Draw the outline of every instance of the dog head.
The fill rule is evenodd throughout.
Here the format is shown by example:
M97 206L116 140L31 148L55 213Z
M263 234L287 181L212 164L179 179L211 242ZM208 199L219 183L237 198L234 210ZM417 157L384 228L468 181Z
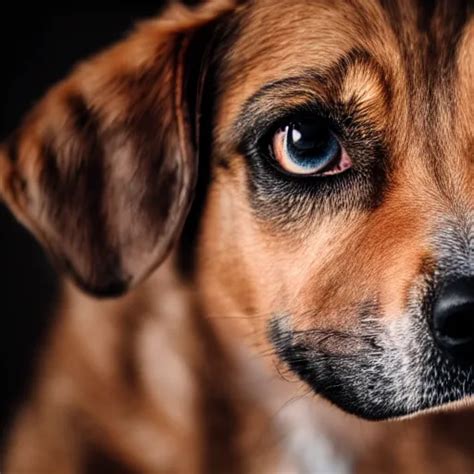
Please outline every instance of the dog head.
M474 394L474 194L473 190L474 114L474 22L469 2L423 2L364 0L353 2L299 1L282 4L260 0L242 3L210 2L191 10L174 7L142 27L126 41L86 63L47 95L3 149L0 167L2 196L13 210L88 292L117 294L140 282L163 258L180 231L188 212L198 171L198 154L209 182L199 224L195 277L208 315L237 317L255 329L255 343L265 334L277 356L315 390L345 410L370 419L397 417L470 399Z

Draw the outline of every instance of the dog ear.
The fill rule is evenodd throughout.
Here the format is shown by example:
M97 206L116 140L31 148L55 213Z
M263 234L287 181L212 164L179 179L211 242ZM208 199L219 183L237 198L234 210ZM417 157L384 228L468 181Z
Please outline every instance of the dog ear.
M189 79L186 67L190 61L187 51L196 33L232 9L232 1L209 1L193 9L174 4L157 19L143 23L125 40L77 67L70 76L53 88L25 119L22 125L0 149L0 194L17 217L45 246L56 263L70 272L78 285L91 294L109 296L121 294L149 274L165 257L181 228L191 202L197 167L189 108L184 90Z

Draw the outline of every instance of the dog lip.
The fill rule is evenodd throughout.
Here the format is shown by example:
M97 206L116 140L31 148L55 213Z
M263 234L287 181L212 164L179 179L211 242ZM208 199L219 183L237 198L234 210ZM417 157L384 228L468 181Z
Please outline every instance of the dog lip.
M278 356L300 379L311 387L313 391L348 413L370 421L377 421L409 417L425 411L436 410L458 403L462 404L468 399L474 399L474 381L470 370L443 357L439 358L440 354L434 344L421 348L422 353L412 354L410 363L403 372L400 366L403 354L394 352L383 344L384 339L375 339L375 343L337 353L326 349L319 341L291 329L289 316L276 316L269 322L268 333ZM421 341L423 337L414 330L413 334Z

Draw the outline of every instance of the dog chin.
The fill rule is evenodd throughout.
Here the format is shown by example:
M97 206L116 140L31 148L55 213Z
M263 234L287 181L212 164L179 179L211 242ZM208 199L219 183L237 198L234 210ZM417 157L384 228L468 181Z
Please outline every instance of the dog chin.
M410 404L402 402L394 397L393 391L389 388L386 394L380 393L375 394L368 392L364 383L360 384L365 388L361 391L357 386L346 389L342 386L344 382L339 379L324 382L316 385L313 380L309 381L296 372L304 380L309 383L315 393L321 395L342 410L363 419L370 421L403 420L415 418L422 415L445 412L474 407L474 395L465 396L461 394L459 399L452 399L452 394L448 393L435 394L431 402L421 397L415 393L411 396L412 400ZM323 384L330 384L334 387L340 386L340 389L328 390ZM407 398L411 397L407 391Z
M298 377L309 385L315 393L322 396L343 410L364 419L375 421L413 417L424 413L454 409L473 405L474 395L474 376L472 368L458 365L443 356L416 327L411 328L410 337L401 338L384 337L382 332L373 331L357 337L333 331L293 331L289 329L288 318L275 318L270 324L269 335L278 356Z

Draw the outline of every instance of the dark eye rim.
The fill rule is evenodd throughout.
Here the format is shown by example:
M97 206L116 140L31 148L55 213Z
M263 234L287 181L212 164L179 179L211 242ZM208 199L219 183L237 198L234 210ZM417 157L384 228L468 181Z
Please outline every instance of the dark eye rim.
M279 187L289 185L294 186L294 192L323 193L332 193L342 189L349 189L355 181L367 182L375 176L375 172L384 178L377 178L377 181L385 180L391 168L391 163L388 158L390 147L385 141L382 134L358 107L356 103L349 103L309 101L295 106L285 107L285 104L276 104L274 109L259 113L261 126L248 129L237 135L241 137L236 144L235 151L246 159L252 178ZM269 146L274 133L286 123L308 117L312 119L318 118L326 122L350 156L353 166L342 173L321 176L289 174L273 158ZM363 130L364 134L359 133Z
M386 188L389 186L392 167L392 149L384 133L356 103L336 102L321 102L313 100L297 105L287 106L276 98L271 108L255 109L251 126L247 123L236 124L232 145L236 154L244 160L248 197L255 211L265 222L269 219L287 221L295 218L299 214L288 213L297 198L299 203L307 202L307 206L315 212L323 211L333 213L342 212L354 206L361 209L375 208L382 203ZM312 117L320 117L327 121L351 158L353 166L342 173L332 174L319 177L289 174L276 165L267 147L274 133L287 121L308 115Z

